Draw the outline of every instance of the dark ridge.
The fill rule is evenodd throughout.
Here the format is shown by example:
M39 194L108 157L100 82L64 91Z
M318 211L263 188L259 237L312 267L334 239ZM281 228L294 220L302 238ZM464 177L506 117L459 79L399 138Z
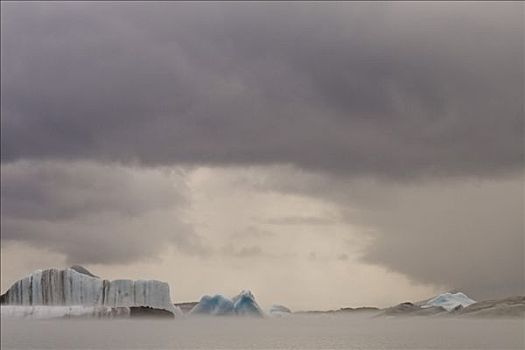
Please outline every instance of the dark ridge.
M78 265L74 265L70 267L72 269L79 273L92 277L96 278L100 278L99 277L93 274L88 270L82 266Z
M442 313L446 313L446 311L443 307L439 306L434 306L426 308L423 308L420 306L410 302L405 302L395 306L384 309L381 314L388 316L398 316L409 315L418 316L433 315Z
M469 305L457 311L456 313L465 316L488 317L525 317L525 296L515 296L499 299L482 301Z
M137 306L135 307L130 307L130 318L173 318L176 316L172 312L165 310L153 308L145 306Z
M364 312L362 313L370 312L370 313L374 312L378 312L381 310L380 309L376 307L372 307L366 306L364 307L356 307L358 308L345 307L335 310L315 310L297 311L293 313L296 314L336 314L345 313Z

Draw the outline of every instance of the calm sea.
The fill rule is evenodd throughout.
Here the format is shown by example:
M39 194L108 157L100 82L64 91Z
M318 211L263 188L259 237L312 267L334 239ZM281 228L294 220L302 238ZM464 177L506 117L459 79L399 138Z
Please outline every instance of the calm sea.
M161 320L85 320L25 321L1 320L1 349L228 349L525 349L525 320L429 318L418 317L389 319L372 317L364 315L304 315L278 319L241 319L225 318Z

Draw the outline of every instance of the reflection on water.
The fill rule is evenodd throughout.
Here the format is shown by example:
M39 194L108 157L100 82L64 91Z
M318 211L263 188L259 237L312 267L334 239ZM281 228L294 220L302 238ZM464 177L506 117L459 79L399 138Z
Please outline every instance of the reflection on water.
M70 320L23 321L1 320L1 349L69 349L73 348L92 349L304 349L500 349L524 349L524 319L505 320L493 319L425 318L421 317L389 319L372 317L365 315L304 315L278 319L240 319L228 318L160 320Z

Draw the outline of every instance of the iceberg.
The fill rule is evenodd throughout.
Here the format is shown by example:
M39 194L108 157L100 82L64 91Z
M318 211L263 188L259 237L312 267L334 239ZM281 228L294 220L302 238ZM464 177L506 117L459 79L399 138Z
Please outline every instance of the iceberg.
M240 294L236 296L232 299L234 306L234 310L237 315L246 316L253 316L260 317L264 315L264 313L255 300L255 298L252 293L248 290L243 290Z
M75 266L62 270L54 269L38 270L26 277L14 283L0 298L0 303L4 305L43 306L75 306L116 308L125 307L145 307L169 311L175 315L178 311L171 302L169 284L153 280L117 280L111 281L98 278L82 267ZM38 314L45 312L37 308L30 312Z
M30 305L32 306L16 305L1 305L0 309L1 319L43 319L66 318L130 318L130 308L126 307L116 307L116 308L104 306L84 306L80 305L64 306Z
M460 292L454 293L447 292L439 295L433 298L428 300L425 304L421 305L422 308L441 307L450 312L458 308L462 308L477 302L464 294Z
M276 304L272 305L268 313L269 313L269 315L276 317L282 317L287 316L291 314L291 310L288 308L282 305L281 305Z
M225 315L230 315L234 314L234 305L232 301L226 297L219 294L212 296L206 295L202 297L198 304L194 306L190 313L194 315L210 315L214 316Z
M228 315L251 316L262 317L264 314L255 300L255 298L251 292L247 290L243 290L240 294L231 299L219 294L212 296L206 295L202 297L198 304L194 306L190 313L192 315L224 316Z

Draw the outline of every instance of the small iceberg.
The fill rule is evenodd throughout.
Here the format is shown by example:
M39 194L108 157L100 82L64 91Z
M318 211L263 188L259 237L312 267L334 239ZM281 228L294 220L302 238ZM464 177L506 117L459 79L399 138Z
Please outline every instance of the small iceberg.
M268 312L270 316L277 317L283 317L288 316L291 314L291 310L285 306L276 304L273 304Z
M243 290L241 293L231 299L219 294L212 296L204 295L199 302L190 312L191 315L222 316L226 316L230 315L235 316L248 316L263 317L264 313L263 312L257 303L253 294L248 290Z
M443 308L449 312L458 308L462 308L470 305L476 303L476 301L470 298L463 293L460 292L456 293L452 293L448 292L439 295L433 298L428 300L425 304L421 305L422 308L439 307Z

